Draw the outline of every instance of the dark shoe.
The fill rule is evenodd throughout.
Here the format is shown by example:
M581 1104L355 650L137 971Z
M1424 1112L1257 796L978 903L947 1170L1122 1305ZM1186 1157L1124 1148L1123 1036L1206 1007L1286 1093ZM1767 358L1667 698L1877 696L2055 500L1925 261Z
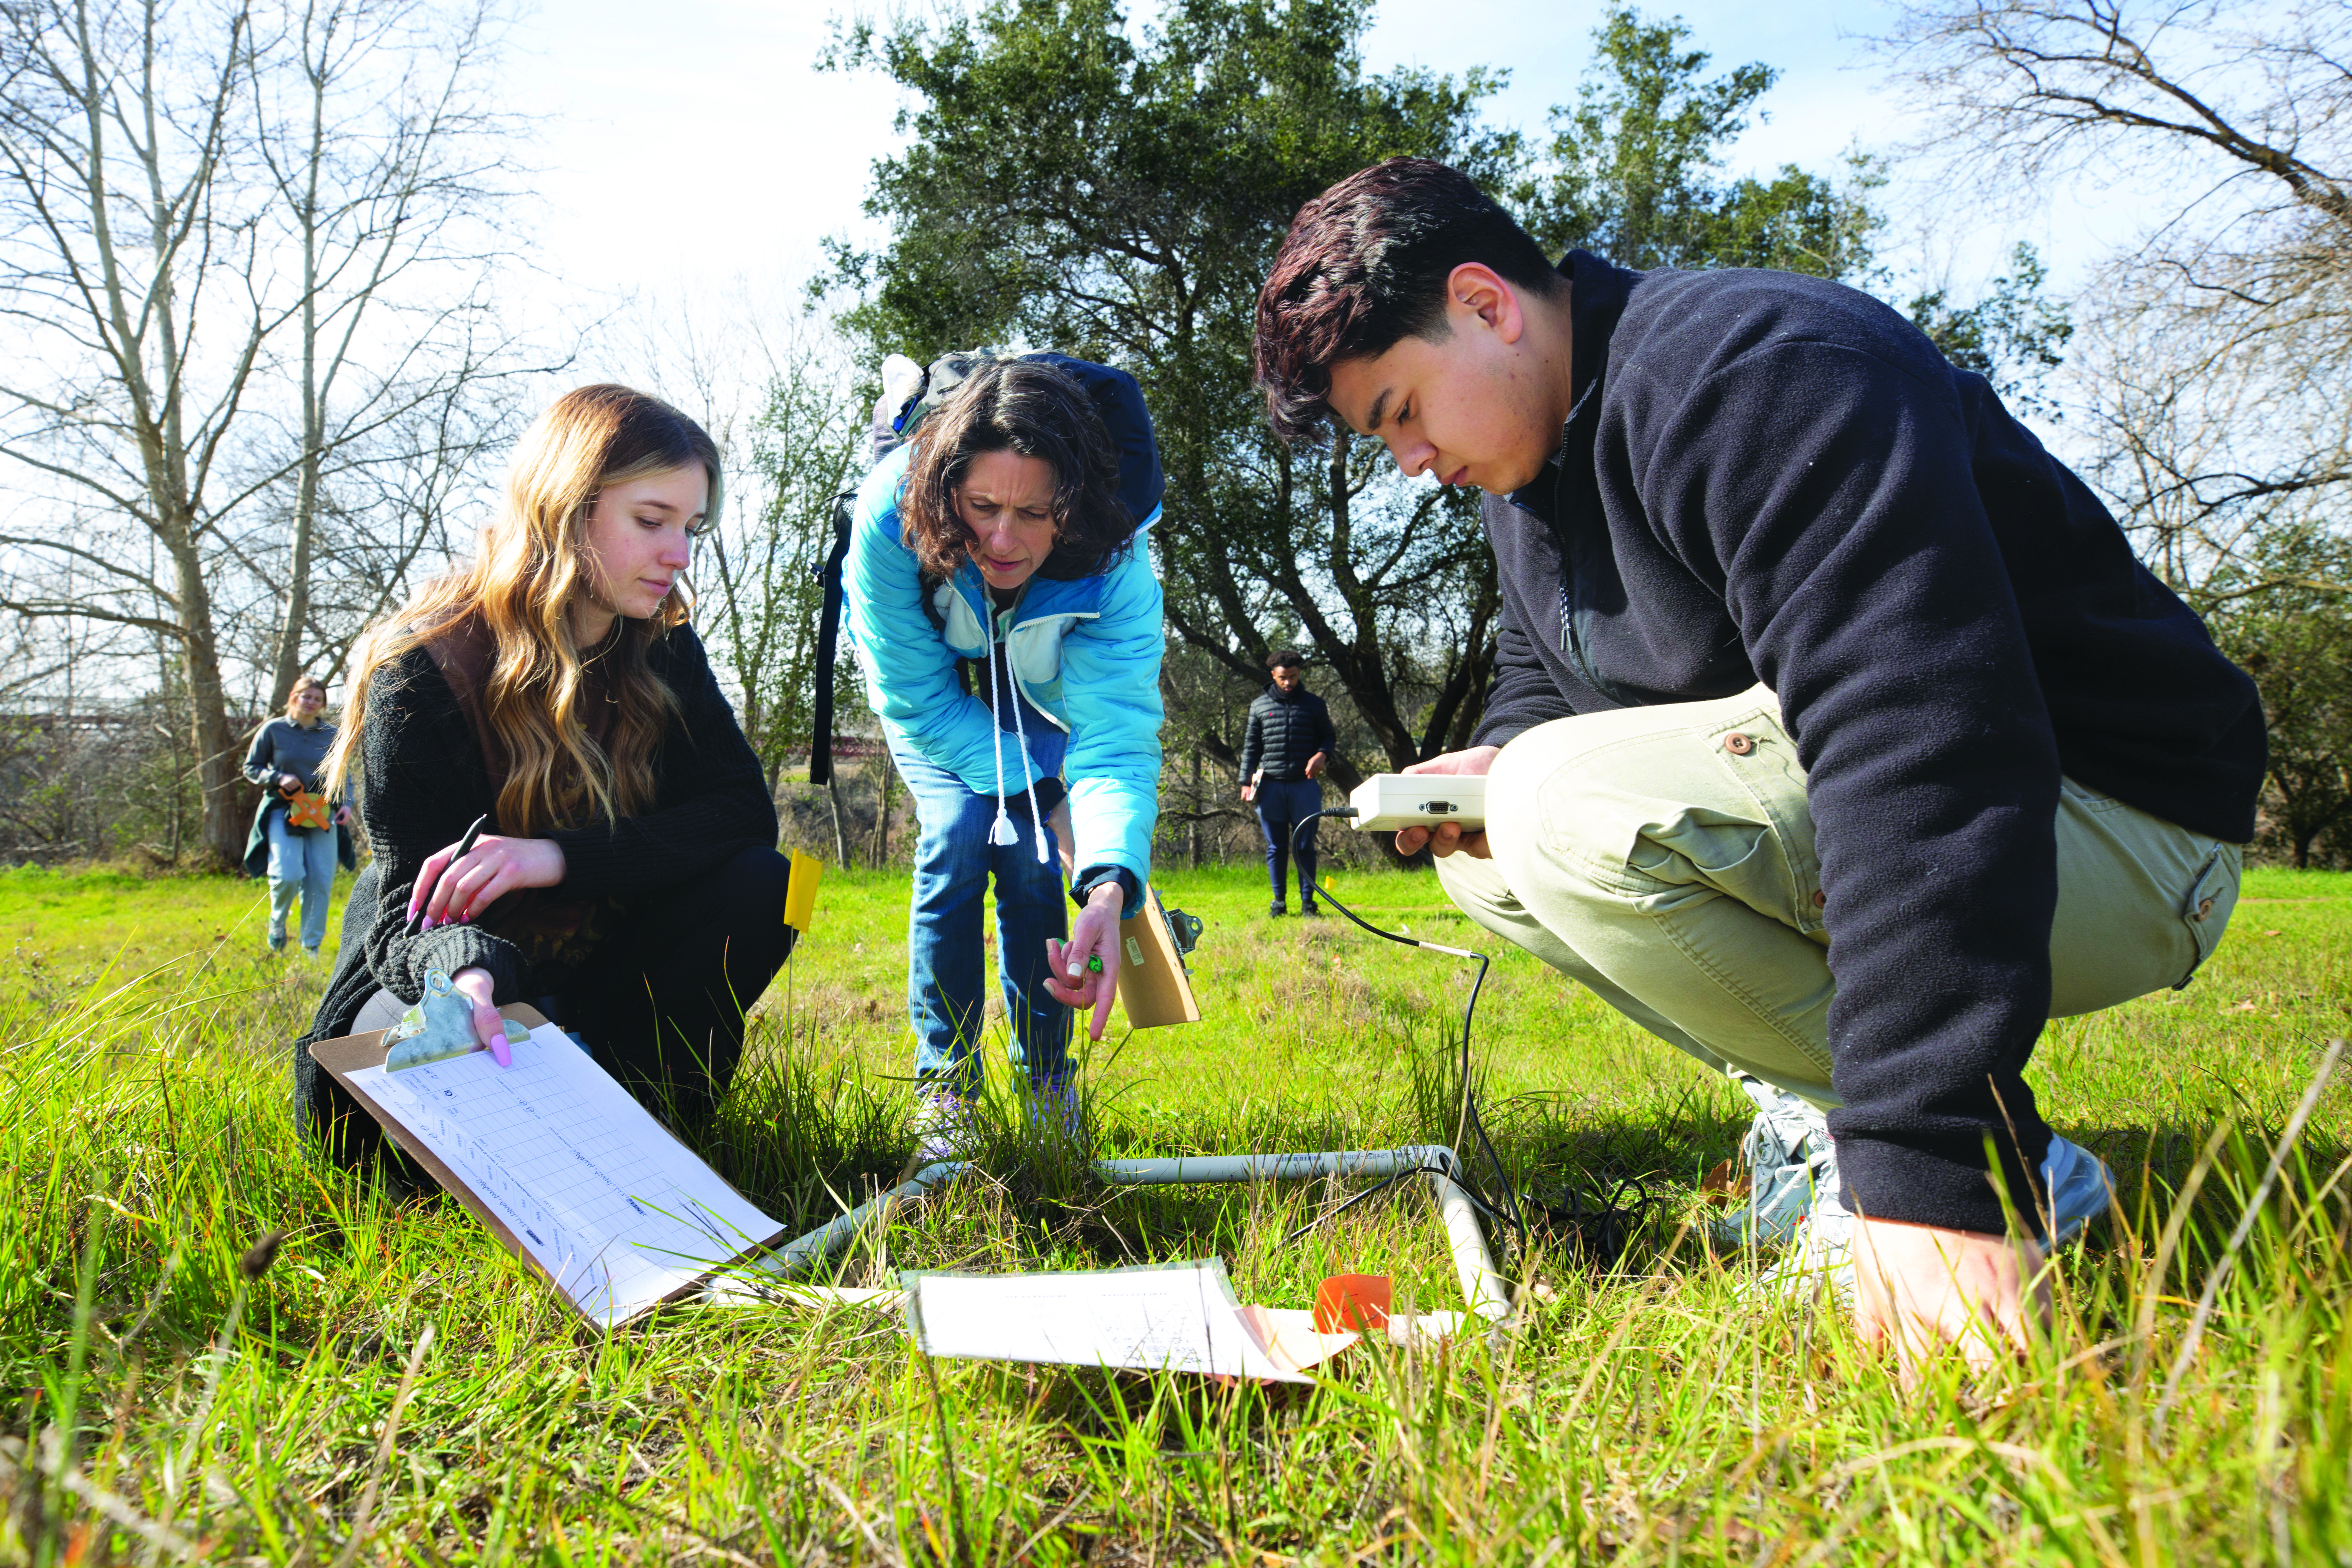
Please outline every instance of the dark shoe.
M1322 910L1314 902L1303 903L1300 912L1302 917L1319 918L1322 914Z
M1284 917L1287 911L1284 902L1278 900L1270 903L1268 910L1269 917Z

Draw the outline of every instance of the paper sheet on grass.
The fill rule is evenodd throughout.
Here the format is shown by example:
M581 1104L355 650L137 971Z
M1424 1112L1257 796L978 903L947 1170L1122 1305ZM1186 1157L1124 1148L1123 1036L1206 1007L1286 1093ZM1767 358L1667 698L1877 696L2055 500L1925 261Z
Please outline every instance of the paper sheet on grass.
M1283 1383L1307 1383L1299 1370L1354 1342L1355 1335L1325 1335L1271 1320L1263 1309L1241 1307L1220 1258L1094 1271L980 1275L910 1272L903 1276L910 1327L925 1352L938 1357L987 1359L1150 1371L1179 1371Z
M642 1106L552 1025L542 1025L511 1047L512 1067L500 1069L486 1051L391 1072L375 1066L351 1074L351 1081L421 1140L504 1224L583 1315L609 1327L651 1308L753 1247L777 1238L781 1227L679 1143Z

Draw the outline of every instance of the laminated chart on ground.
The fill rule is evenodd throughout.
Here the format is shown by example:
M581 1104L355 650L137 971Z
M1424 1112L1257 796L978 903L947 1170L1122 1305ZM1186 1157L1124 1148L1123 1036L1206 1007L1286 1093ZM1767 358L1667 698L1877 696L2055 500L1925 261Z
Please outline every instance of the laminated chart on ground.
M1290 1383L1311 1381L1275 1363L1249 1329L1221 1258L1080 1272L1045 1272L992 1276L909 1272L903 1276L911 1325L924 1352L934 1356L1019 1361L1151 1371L1190 1372Z
M650 1308L750 1249L776 1240L782 1229L676 1141L633 1097L551 1024L511 1047L512 1066L501 1069L486 1051L390 1073L379 1065L351 1073L351 1084L401 1121L502 1222L581 1313L608 1328Z

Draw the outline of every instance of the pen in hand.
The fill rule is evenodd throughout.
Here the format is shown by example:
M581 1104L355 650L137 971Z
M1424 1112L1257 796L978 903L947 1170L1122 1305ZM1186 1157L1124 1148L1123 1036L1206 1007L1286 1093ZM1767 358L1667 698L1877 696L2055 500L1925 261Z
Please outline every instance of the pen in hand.
M421 888L404 929L404 934L414 936L420 933L425 911L437 889L440 879L472 849L488 824L489 816L486 814L477 817L465 833L450 859L436 875L432 886Z
M428 886L420 883L404 931L411 937L421 933L425 910L428 908L443 877L471 851L489 823L488 814L477 817L464 834L452 855ZM501 1025L484 1039L495 1062L501 1068L511 1066L511 1056ZM474 996L478 1027L479 1014L490 1007L490 999L487 994ZM466 990L467 981L481 972L469 970L457 976L460 991Z

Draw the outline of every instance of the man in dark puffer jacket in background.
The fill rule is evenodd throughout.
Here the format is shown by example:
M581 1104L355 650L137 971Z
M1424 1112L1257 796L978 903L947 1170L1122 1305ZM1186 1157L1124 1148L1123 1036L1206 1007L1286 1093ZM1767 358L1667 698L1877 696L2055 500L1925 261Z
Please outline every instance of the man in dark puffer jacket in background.
M1496 670L1475 744L1414 771L1488 775L1486 831L1401 832L1400 853L1430 844L1448 893L1472 918L1546 960L1660 1037L1741 1079L1768 1111L1827 1113L1799 1169L1820 1178L1793 1256L1853 1286L1860 1331L1895 1342L1906 1365L1947 1340L1983 1364L2047 1305L2038 1240L2104 1207L2097 1161L2052 1134L2022 1071L2045 1022L2186 983L2226 927L2267 755L2253 684L2216 649L2195 614L2142 566L2100 501L1970 374L1884 303L1824 279L1756 270L1630 272L1578 251L1557 266L1465 174L1425 160L1396 159L1350 176L1300 210L1259 299L1255 359L1276 430L1297 438L1332 421L1381 437L1406 473L1479 487L1503 602ZM2093 1201L2055 1201L2060 1157ZM2009 1238L1996 1174L2033 1235Z
M1272 893L1269 916L1285 914L1286 868L1298 826L1322 806L1319 778L1336 744L1336 731L1323 699L1305 689L1302 657L1286 647L1272 653L1267 662L1273 684L1251 704L1240 759L1241 797L1255 804L1265 841ZM1313 896L1317 862L1312 835L1297 847L1302 916L1320 914Z

